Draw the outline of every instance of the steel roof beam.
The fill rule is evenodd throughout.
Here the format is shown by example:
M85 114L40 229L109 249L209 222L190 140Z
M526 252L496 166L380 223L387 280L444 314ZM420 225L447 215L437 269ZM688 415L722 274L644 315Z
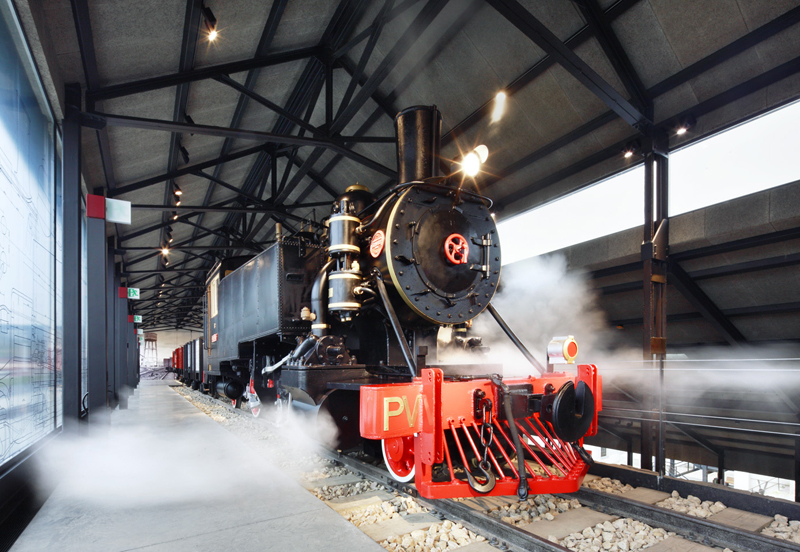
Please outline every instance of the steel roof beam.
M443 147L449 144L460 134L465 133L478 122L491 113L494 107L494 97L493 97L454 126L442 136L441 142ZM518 77L502 89L508 96L512 96L557 63L552 56L546 55ZM626 12L642 0L618 0L605 11L606 18L611 22ZM591 30L588 25L579 30L563 43L567 46L574 49L586 42L592 35Z
M133 231L118 238L120 242L129 240L146 234L173 224L174 223L181 222L193 217L202 214L193 212L185 215L180 215L178 219L161 222L139 230ZM235 202L237 198L231 198L213 205L212 207L223 207Z
M108 125L176 133L190 133L234 139L263 141L280 144L293 144L299 146L314 146L333 150L375 171L388 176L397 176L395 171L362 155L357 153L330 139L324 138L309 138L286 134L277 134L266 132L206 125L192 124L173 121L116 115L101 113L83 113L82 122L87 126L96 127L96 121L105 121ZM343 136L341 141L347 141L349 137Z
M90 90L86 94L87 100L95 101L121 97L208 79L222 75L226 75L283 64L308 58L318 54L318 48L314 46L261 56L257 56L251 59L228 63L166 75Z
M447 29L440 33L433 46L423 55L419 58L411 69L390 94L380 100L392 108L391 115L392 121L399 110L393 108L394 103L407 89L423 69L442 51L463 28L472 17L475 10L483 0L471 0L464 8L461 14ZM370 114L354 134L358 136L367 132L380 117L384 108L379 107ZM342 156L336 155L320 172L327 174L341 161ZM376 190L372 191L380 196L381 192L392 185L397 179L390 179ZM343 67L349 72L348 66L343 63ZM346 62L345 57L339 61ZM364 78L362 85L367 82Z
M670 261L668 282L674 286L703 316L724 338L730 345L739 345L745 343L746 339L730 320L726 317L718 307L676 261Z
M275 0L271 5L267 20L255 52L256 57L263 57L267 56L283 15L288 0ZM239 128L250 98L244 94L239 96L229 128ZM254 88L260 74L260 69L256 68L248 71L245 81L245 86L248 90ZM213 183L207 188L202 205L210 204L217 184ZM220 152L222 156L228 154L234 143L233 139L225 138ZM214 168L213 176L219 179L223 165L219 164ZM258 165L259 160L264 158L266 154L262 151L252 165ZM269 156L270 160L274 161L274 151ZM202 222L204 215L201 215L197 222ZM197 231L194 231L192 238L196 239Z
M767 39L800 22L800 5L745 35L722 48L665 79L651 88L648 92L654 97L662 95L718 65L753 47Z
M611 26L611 22L596 0L583 0L578 4L601 47L614 68L630 97L634 99L639 108L643 110L648 119L653 120L653 108L652 99L632 64L625 50Z
M699 117L727 105L796 73L800 72L800 56L785 63L698 104L656 125L663 128L674 126L681 120L690 115ZM498 209L502 209L508 205L548 186L616 155L621 155L623 149L630 139L629 138L602 150L538 181L536 185L518 190L495 202Z
M341 131L350 121L377 89L395 66L408 52L416 41L430 25L449 0L429 0L380 63L374 72L360 89L357 95L334 121L331 130L332 134Z
M332 128L336 127L336 122L341 116L344 110L349 104L356 89L356 86L362 76L383 29L385 16L392 7L394 0L384 0L383 6L379 11L371 26L372 28L369 38L360 56L358 63L342 98L337 112L333 120Z
M305 123L309 121L322 85L321 81L318 88L314 83L318 80L324 81L324 74L316 75L324 72L319 70L317 58L309 60L294 90L286 108L290 112L295 112L307 104ZM358 2L354 8L350 10L350 1L343 0L339 5L323 36L321 44L326 44L335 32L344 35L348 33L364 6L363 2ZM255 186L260 180L262 172L257 164L265 162L263 154L259 158L245 181L244 188L249 189ZM290 121L280 118L274 126L274 130L281 132L287 132L291 130ZM269 217L263 217L259 224L259 230L255 230L256 224L251 220L251 236L255 237L268 219L279 216L274 213ZM234 224L238 215L232 213L232 217L226 218L226 224ZM248 96L240 95L240 104L247 101ZM274 165L271 159L264 172ZM287 228L292 229L291 225L285 222L285 217L283 221ZM305 131L301 127L300 136ZM278 203L273 195L273 203ZM337 27L343 27L337 31ZM342 21L344 26L340 25Z
M260 145L230 154L223 155L211 160L186 166L157 176L151 177L126 185L121 186L113 190L109 190L109 197L115 197L160 183L169 180L173 180L179 177L191 174L209 168L213 167L257 153L262 153L271 145L266 143Z
M651 97L657 97L696 77L704 71L708 70L800 21L800 6L769 22L732 43L650 88L647 93ZM613 120L615 112L609 111L584 125L498 172L504 178L525 167L531 163L581 137L596 129L599 123ZM465 132L492 109L492 99L443 136L442 141L443 145L451 141L456 133ZM555 62L547 56L506 88L509 94L521 88L543 72ZM606 10L606 17L611 20L625 12L640 0L621 0ZM588 27L584 27L566 42L572 47L576 47L590 37ZM484 192L499 179L492 176L483 185Z
M379 107L385 115L389 117L393 121L395 116L399 113L399 109L395 108L391 101L382 95L378 89L372 94L371 98ZM344 57L338 59L336 62L352 79L355 75L356 71L349 59ZM367 76L362 73L358 80L358 85L363 87L367 80ZM359 136L359 133L355 133L354 136Z
M99 87L100 81L87 0L71 0L73 16L87 88L91 89ZM108 190L115 188L116 184L111 158L110 146L107 129L98 129L96 133L106 184ZM91 106L97 107L94 101ZM90 103L87 98L87 105Z
M209 212L232 213L255 213L278 212L282 213L289 209L304 209L332 205L329 200L324 202L316 202L286 205L279 207L274 207L267 203L263 203L264 207L212 207L183 205L179 206L169 205L145 204L131 204L132 210L146 210L169 211L189 211L198 213Z
M378 25L382 26L396 18L420 0L407 0L392 9L379 20L373 21L373 23L356 35L344 45L338 48L332 55L333 58L339 58L341 57L362 41L370 36Z
M515 0L486 0L489 4L542 49L557 60L559 64L600 99L613 111L624 120L639 131L643 131L652 123L647 116L629 102L557 37L551 31Z

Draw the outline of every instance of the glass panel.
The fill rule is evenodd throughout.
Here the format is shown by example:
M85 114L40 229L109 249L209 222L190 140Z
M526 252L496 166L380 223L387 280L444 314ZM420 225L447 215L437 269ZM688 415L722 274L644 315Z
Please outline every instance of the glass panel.
M581 191L506 220L501 221L498 225L498 230L503 247L503 265L522 260L641 225L643 220L644 186L644 172L643 165L617 175Z
M4 464L54 430L56 414L55 375L55 244L55 198L54 124L23 40L19 26L7 2L0 2L0 464Z
M796 162L797 148L797 130L800 126L800 103L795 103L672 153L670 157L670 196L669 215L673 216L784 184L800 180L800 165Z

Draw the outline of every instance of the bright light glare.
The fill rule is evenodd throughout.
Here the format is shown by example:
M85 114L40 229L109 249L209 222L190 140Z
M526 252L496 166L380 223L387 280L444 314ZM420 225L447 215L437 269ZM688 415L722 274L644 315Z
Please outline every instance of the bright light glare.
M625 159L632 157L633 153L633 152L629 150L624 153L624 158L627 158Z
M474 177L480 172L481 162L479 155L474 151L466 155L463 159L461 163L462 169L467 176Z
M216 38L217 38L218 34L216 30L213 30L209 33L208 37L209 41L213 42Z
M162 254L166 256L167 254L168 256L169 252L168 248L163 248L161 252L162 252Z
M500 121L502 119L505 109L505 101L507 97L505 92L501 91L496 95L492 115L492 123Z
M687 128L685 127L680 127L676 130L676 134L678 135L682 135L686 133L687 132Z
M183 195L182 194L182 190L180 188L176 188L174 191L174 195L179 196Z

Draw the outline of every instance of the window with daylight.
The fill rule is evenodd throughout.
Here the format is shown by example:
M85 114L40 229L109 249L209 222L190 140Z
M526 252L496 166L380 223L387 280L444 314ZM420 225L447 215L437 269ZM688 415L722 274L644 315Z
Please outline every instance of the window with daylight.
M796 129L800 127L800 102L796 102L673 152L669 162L669 215L674 216L771 188L800 180L800 165L795 159L797 146ZM503 264L509 264L641 225L643 220L644 168L640 165L572 194L500 222L498 228L503 248Z

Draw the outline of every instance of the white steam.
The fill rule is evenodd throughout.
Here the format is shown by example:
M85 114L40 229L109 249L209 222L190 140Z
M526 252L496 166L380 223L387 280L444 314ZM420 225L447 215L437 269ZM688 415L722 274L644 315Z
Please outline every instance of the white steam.
M328 414L323 412L316 416L290 411L279 427L274 426L275 414L273 407L264 408L259 418L232 413L220 402L198 395L195 399L196 405L184 404L182 396L164 397L135 406L131 410L113 412L111 427L76 437L61 436L37 454L41 489L47 489L59 484L59 491L78 503L108 508L158 507L247 496L266 482L286 481L283 472L298 472L314 462L314 456L322 444L329 445L336 439L336 427ZM156 391L152 389L141 389L140 393L175 392L167 389ZM167 386L163 383L142 383L143 387Z
M603 312L597 305L595 295L581 273L568 273L565 257L554 255L534 258L503 268L500 287L492 303L509 326L542 365L546 364L546 346L553 337L570 335L574 336L579 346L578 363L596 363L596 357L608 347L612 340ZM449 363L466 362L502 363L504 374L513 375L537 374L535 370L506 335L491 315L486 311L476 319L469 333L483 338L483 345L490 347L490 352L479 361L474 355L443 354L441 360Z

